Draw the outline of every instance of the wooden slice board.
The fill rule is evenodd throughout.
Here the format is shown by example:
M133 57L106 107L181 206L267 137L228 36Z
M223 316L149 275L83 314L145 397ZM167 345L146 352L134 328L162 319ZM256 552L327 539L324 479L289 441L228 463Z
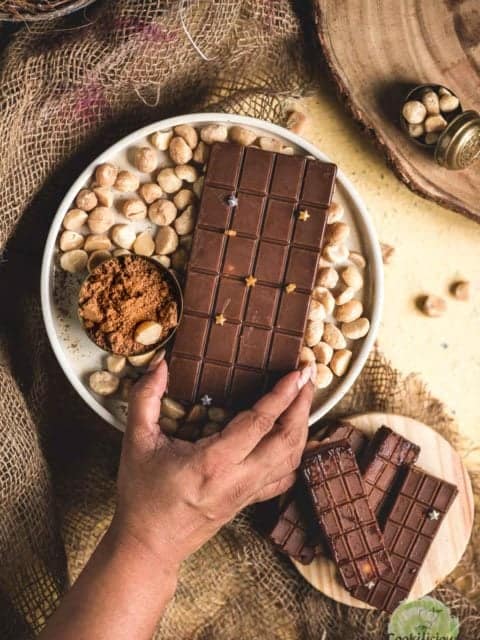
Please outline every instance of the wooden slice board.
M417 466L434 475L455 484L459 491L434 540L408 599L414 599L424 596L435 588L456 566L462 557L471 535L473 525L474 505L471 481L459 455L447 441L431 428L416 420L398 415L378 413L369 413L347 419L370 437L384 424L421 447ZM373 608L368 605L352 597L337 579L335 565L332 561L324 557L318 557L309 566L293 561L300 574L314 587L331 598L346 605L364 608Z
M340 2L336 0L315 0L317 30L322 49L342 99L353 116L376 141L399 177L415 192L480 222L480 161L463 171L449 171L437 165L430 154L410 141L399 126L399 114L401 103L409 88L422 83L439 83L451 88L460 98L463 108L480 111L480 16L478 0L447 1L431 0L351 0Z

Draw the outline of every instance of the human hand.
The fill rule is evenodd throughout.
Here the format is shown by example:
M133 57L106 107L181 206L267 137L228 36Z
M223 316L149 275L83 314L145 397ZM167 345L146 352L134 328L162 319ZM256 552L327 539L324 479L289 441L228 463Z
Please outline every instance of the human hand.
M200 547L240 510L252 503L269 499L286 491L293 483L307 437L309 412L314 390L312 382L316 373L311 365L300 371L294 371L279 381L272 391L259 400L250 410L239 413L221 432L193 443L169 438L162 433L158 424L161 398L167 385L167 364L163 361L156 369L148 373L133 387L129 405L128 423L124 439L118 478L118 504L112 527L120 538L132 539L160 558L167 559L175 568L189 555Z

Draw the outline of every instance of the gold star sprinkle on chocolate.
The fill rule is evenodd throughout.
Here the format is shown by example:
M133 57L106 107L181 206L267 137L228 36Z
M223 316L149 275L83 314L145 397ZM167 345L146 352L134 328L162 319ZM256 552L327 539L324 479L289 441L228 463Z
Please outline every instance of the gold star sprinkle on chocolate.
M215 323L218 325L223 326L226 321L226 317L222 313L215 315Z
M307 210L301 210L298 215L298 219L301 221L307 221L310 217L310 215Z
M257 281L257 277L256 279L253 275L249 275L245 280L247 287L254 287Z
M237 235L237 231L233 229L228 229L230 230L225 230L224 235L232 237L235 237Z
M428 512L427 516L429 520L435 521L439 520L440 516L440 514L437 510L433 509Z
M292 283L290 283L285 286L285 292L288 294L292 293L297 289L296 284Z

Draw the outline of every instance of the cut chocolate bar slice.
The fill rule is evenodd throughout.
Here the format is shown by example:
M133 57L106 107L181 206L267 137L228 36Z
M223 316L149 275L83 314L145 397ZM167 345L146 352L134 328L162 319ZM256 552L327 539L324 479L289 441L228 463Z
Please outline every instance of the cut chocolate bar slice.
M406 467L413 465L416 461L421 448L384 425L378 429L366 450L365 454L360 463L360 467L365 485L369 503L373 511L382 524L385 517L381 514L391 507L391 499L397 494L398 483L402 478L402 473Z
M391 568L390 560L386 552L382 534L367 499L363 482L353 451L346 441L326 443L307 456L302 463L301 468L312 501L315 514L345 587L350 590L378 579Z
M392 570L385 573L368 588L362 586L352 591L353 596L377 608L391 613L408 595L416 579L431 545L446 514L458 492L457 487L445 481L435 477L417 468L413 467L408 470L385 526L384 535L385 543L391 558Z
M303 486L297 483L284 498L284 503L275 514L271 506L271 516L269 520L262 515L263 509L258 512L263 521L262 532L279 551L304 564L310 564L315 556L325 553L325 548L320 531L311 512L312 508Z
M354 453L358 464L369 441L367 436L359 429L352 424L344 420L337 420L332 422L323 433L321 442L327 439L331 441L347 440Z
M322 538L319 527L316 523L311 504L306 493L303 483L297 482L285 498L285 504L273 515L272 505L268 506L269 516L264 519L268 526L263 528L264 533L279 550L304 564L309 564L315 556L328 554L327 548ZM325 433L330 441L345 440L349 443L357 459L368 440L362 432L349 423L342 421L337 421L330 425ZM318 442L315 439L308 441L312 451L318 446ZM261 507L259 511L261 518Z
M174 342L170 362L169 396L184 402L195 402L207 393L215 404L228 405L238 408L252 403L283 374L297 367L326 224L326 211L331 201L336 175L336 166L298 156L289 156L230 143L215 143L211 149L186 278L184 297L184 315ZM301 210L308 210L309 216L305 219L298 217ZM286 290L286 284L295 284L294 291Z

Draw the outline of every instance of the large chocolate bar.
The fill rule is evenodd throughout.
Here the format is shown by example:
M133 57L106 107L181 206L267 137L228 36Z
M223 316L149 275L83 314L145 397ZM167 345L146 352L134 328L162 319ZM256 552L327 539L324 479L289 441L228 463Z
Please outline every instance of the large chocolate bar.
M365 488L353 451L346 441L326 443L302 461L302 472L313 503L315 514L345 587L350 590L360 585L369 584L379 579L391 566L380 529L366 497Z
M182 401L195 402L207 394L215 404L239 406L252 402L283 374L297 367L326 223L326 209L330 204L336 173L336 166L298 156L290 156L228 143L216 143L211 149L187 273L184 295L184 316L176 335L170 362L170 396Z
M421 449L416 445L387 427L383 425L375 434L366 451L360 465L369 503L374 513L379 518L382 510L389 507L390 500L396 493L397 485L406 467L413 465L416 461Z
M270 510L269 526L264 528L264 533L280 552L284 553L305 564L309 564L315 556L328 554L327 549L313 515L311 505L308 501L303 483L297 483L286 497L284 505L278 511L275 518ZM346 440L350 445L357 459L368 441L367 437L359 430L349 423L344 421L336 421L329 426L323 436L328 437L329 441ZM308 442L314 449L318 444L315 439Z
M384 532L385 543L390 554L393 569L386 573L369 588L363 587L353 590L352 596L364 601L377 608L391 613L408 595L414 583L436 534L447 512L458 492L457 487L412 466L408 471L390 514L387 519Z

